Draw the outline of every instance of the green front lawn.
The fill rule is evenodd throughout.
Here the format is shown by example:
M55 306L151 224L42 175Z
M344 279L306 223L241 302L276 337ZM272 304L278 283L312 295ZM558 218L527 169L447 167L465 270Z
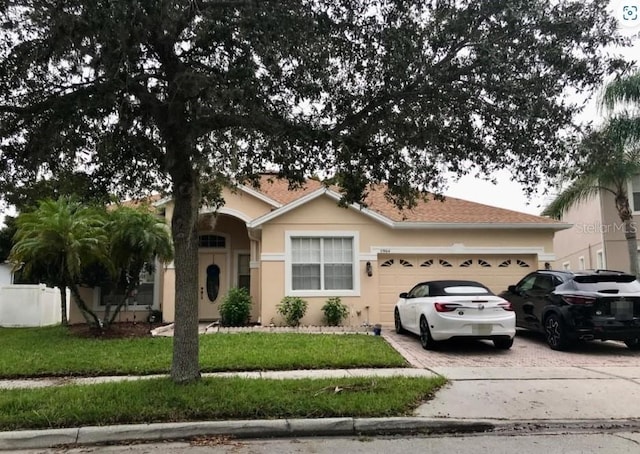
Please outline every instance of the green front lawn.
M71 335L66 328L57 326L42 328L0 328L0 378L55 376L144 375L170 372L173 338L147 338L107 340L81 338ZM360 334L342 334L338 335L285 333L242 333L238 334L216 334L200 336L200 363L202 372L267 370L406 367L406 361L380 337Z
M0 392L0 431L32 428L51 428L99 425L207 420L291 418L358 417L384 417L409 415L423 401L428 399L445 381L442 377L430 378L415 378L394 377L390 378L360 378L280 380L228 378L207 378L189 385L176 385L168 379L155 379L81 386L68 386L27 390L7 390Z

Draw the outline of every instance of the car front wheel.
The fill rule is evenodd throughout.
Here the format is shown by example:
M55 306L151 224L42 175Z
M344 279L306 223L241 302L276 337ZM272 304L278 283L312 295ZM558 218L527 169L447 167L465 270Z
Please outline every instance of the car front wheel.
M625 340L625 343L629 349L634 350L640 350L640 338L637 338L636 336L636 338Z
M394 320L395 330L397 334L403 334L406 332L402 325L401 319L400 317L399 310L396 308L394 312Z
M422 347L427 350L432 350L436 348L437 342L433 340L430 331L426 317L422 316L419 323L420 329L420 339Z
M507 337L505 338L499 338L493 339L494 346L498 349L505 350L507 350L511 348L515 339Z
M551 349L556 350L566 350L569 346L569 342L565 328L562 319L556 314L550 314L545 321L545 332L546 340Z

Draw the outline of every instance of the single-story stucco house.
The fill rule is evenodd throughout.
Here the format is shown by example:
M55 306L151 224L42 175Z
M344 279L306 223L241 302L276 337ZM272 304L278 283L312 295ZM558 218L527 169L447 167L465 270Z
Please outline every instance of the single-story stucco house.
M471 279L481 281L498 293L529 272L553 260L553 233L571 226L550 219L448 197L444 202L436 200L421 201L413 209L399 210L384 197L384 187L371 187L365 201L366 207L354 205L345 208L338 206L340 193L310 178L302 189L290 190L287 182L265 174L258 188L243 186L223 191L225 205L216 211L205 206L200 209L199 234L199 317L201 321L214 321L219 318L218 305L230 287L245 287L250 291L253 303L251 321L264 324L284 324L276 306L284 296L300 296L310 303L302 324L313 325L322 324L322 307L328 298L337 296L351 309L346 325L379 324L393 324L393 308L400 292L407 291L418 281L441 278ZM136 298L120 315L120 321L144 320L149 309L161 310L164 322L174 320L175 270L173 264L157 267L155 273L144 276ZM207 272L213 269L219 276L219 292L215 301L210 301L206 290ZM155 202L162 216L170 223L173 207L171 198ZM100 310L101 296L100 289L82 289L95 310ZM74 306L70 321L81 323L83 319Z

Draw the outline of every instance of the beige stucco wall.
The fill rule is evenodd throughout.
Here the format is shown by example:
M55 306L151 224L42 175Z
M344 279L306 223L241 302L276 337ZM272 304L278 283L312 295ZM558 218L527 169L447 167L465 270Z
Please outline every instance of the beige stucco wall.
M115 322L146 322L149 311L145 306L136 306L135 309L129 308L124 308L116 315ZM84 287L79 288L80 296L90 309L93 310L101 320L104 316L104 307L100 307L97 300L97 289ZM73 295L71 298L69 314L69 324L75 324L86 323L75 301Z
M597 251L603 251L605 258L605 268L626 271L630 270L626 241L624 235L624 229L617 212L613 195L609 192L603 191L599 194L571 208L563 217L563 222L575 224L571 229L558 232L555 237L554 250L556 255L555 268L562 268L563 263L569 262L572 270L579 270L579 257L584 257L586 269L597 267ZM636 215L634 219L635 225L640 225L640 217Z
M630 271L630 265L628 256L627 243L625 238L623 225L616 210L614 196L610 193L603 193L602 201L603 209L603 223L611 227L604 232L604 241L606 252L607 264L607 268L624 271ZM640 217L634 214L634 225L636 229L640 222Z
M615 227L604 221L600 195L596 195L581 203L570 208L562 218L563 222L574 224L571 228L557 232L554 239L553 249L555 253L556 259L552 266L556 269L563 269L563 264L569 263L570 269L579 270L579 258L583 256L586 269L593 269L597 267L596 255L598 250L604 250L603 233L607 230Z
M220 212L232 215L236 214L240 218L245 217L250 219L254 219L269 212L273 209L272 205L251 195L240 189L235 189L223 188L222 192L222 196L225 202L223 207L220 208ZM201 212L211 212L216 210L206 206L201 208Z

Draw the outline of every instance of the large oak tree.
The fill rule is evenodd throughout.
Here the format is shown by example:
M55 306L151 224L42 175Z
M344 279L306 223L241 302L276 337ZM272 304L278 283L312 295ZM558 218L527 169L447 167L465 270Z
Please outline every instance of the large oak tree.
M172 222L176 271L176 317L172 377L177 383L198 379L196 219L203 195L215 199L224 180L243 181L270 165L295 184L308 174L340 175L346 201L360 200L369 182L388 182L391 197L400 205L411 203L415 188L439 191L445 170L461 175L474 168L485 174L500 168L510 168L516 180L532 186L543 176L552 175L564 160L562 142L579 107L563 97L567 90L589 90L621 64L603 53L604 46L621 43L614 21L606 12L607 0L484 0L276 0L0 0L0 182L6 192L41 178L80 168L128 193L168 186L176 204Z

